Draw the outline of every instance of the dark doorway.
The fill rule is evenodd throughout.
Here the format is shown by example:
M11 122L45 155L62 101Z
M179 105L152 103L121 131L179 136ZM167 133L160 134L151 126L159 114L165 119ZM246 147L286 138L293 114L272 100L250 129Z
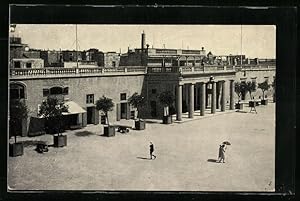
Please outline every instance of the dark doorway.
M93 124L94 123L93 120L93 113L94 107L87 107L87 124Z
M126 119L127 117L127 103L121 103L121 119Z
M150 103L151 111L151 115L152 117L156 117L157 115L156 105L156 101L151 101Z

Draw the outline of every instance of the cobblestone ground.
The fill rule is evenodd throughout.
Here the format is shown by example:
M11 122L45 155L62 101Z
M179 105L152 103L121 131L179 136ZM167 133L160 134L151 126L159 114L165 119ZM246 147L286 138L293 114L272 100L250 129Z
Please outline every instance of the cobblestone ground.
M53 136L47 135L31 138L20 138L26 145L23 156L19 157L9 158L9 169L8 181L10 189L25 190L120 190L205 191L274 191L275 180L275 103L269 103L269 105L256 107L258 114L237 112L224 114L178 124L166 125L155 123L148 123L145 131L132 130L127 134L116 133L116 137L105 137L101 136L103 129L101 125L89 125L84 129L66 132L68 139L68 146L61 148L49 147L49 152L42 154L35 152L33 144L39 140L45 141L49 144L53 144ZM226 139L233 144L226 149L226 163L216 163L212 161L217 158L219 144ZM154 142L156 159L149 160L149 141ZM250 107L243 110L249 112Z

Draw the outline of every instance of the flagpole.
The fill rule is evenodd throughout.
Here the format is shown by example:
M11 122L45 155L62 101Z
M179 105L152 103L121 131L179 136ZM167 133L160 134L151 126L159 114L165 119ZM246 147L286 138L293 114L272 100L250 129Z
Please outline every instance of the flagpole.
M76 25L76 63L77 69L79 67L78 64L78 44L77 31L77 23Z

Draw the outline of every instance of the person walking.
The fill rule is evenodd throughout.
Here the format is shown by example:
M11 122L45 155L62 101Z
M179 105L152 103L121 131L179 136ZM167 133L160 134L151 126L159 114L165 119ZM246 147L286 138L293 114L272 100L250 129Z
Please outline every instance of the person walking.
M225 162L225 151L226 149L225 144L221 144L223 145L220 145L219 150L219 158L218 162L221 163L223 161L224 164Z
M150 147L149 145L150 149L150 158L151 160L154 156L154 159L157 157L153 154L154 150L154 146L152 142L150 142Z

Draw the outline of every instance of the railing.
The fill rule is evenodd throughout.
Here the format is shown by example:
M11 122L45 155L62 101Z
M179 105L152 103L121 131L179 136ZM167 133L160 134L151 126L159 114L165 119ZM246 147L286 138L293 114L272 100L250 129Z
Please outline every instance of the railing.
M249 70L257 70L274 69L276 66L252 65L234 66L210 65L206 65L202 66L185 66L177 67L179 66L167 67L153 67L137 66L129 67L107 68L102 68L98 67L94 68L66 68L58 67L30 69L26 69L12 68L10 70L10 76L13 77L20 76L25 77L40 76L62 76L66 75L73 76L96 75L115 74L124 74L129 73L127 74L144 73L185 73L190 74L188 73L222 72L234 71Z
M10 75L11 77L22 76L27 77L36 76L40 76L69 75L78 75L76 76L91 74L91 75L112 74L136 73L146 73L146 67L142 66L136 66L134 67L129 67L109 68L98 68L100 67L94 68L64 68L60 67L56 68L43 68L29 69L11 68L10 71Z

